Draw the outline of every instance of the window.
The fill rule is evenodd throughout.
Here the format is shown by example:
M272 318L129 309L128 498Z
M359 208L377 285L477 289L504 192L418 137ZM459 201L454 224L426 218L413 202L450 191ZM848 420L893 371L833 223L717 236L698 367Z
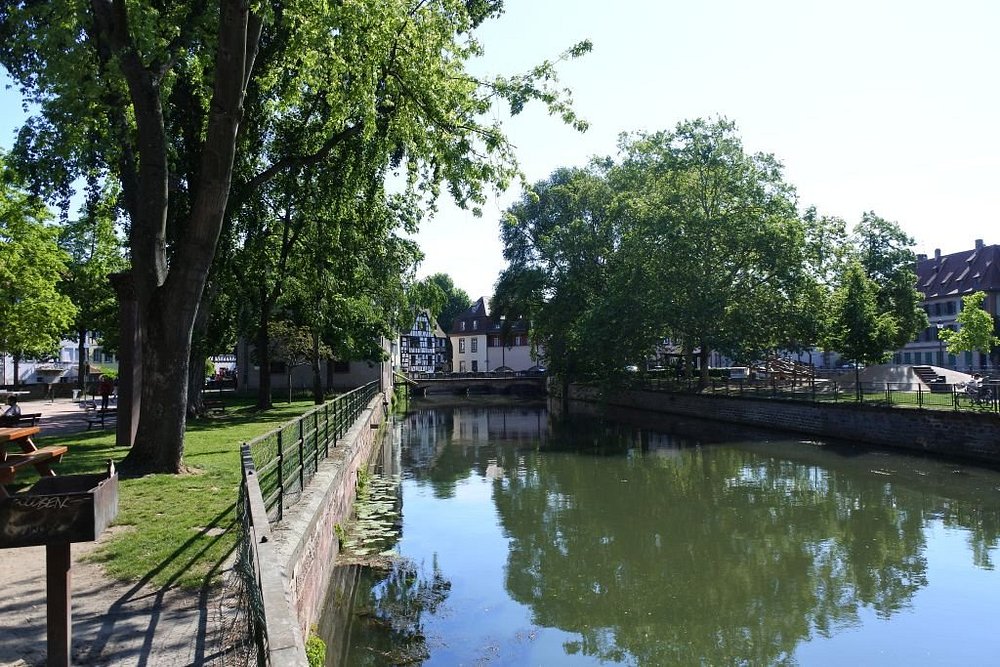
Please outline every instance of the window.
M460 331L465 331L466 329L466 323L465 321L461 321L459 324L460 328Z
M478 320L473 320L473 330L477 330L478 328Z
M941 303L939 302L934 304L934 314L938 316L942 315L941 310Z
M471 363L471 368L472 372L478 372L478 361L476 360L472 360Z
M492 339L491 346L494 347L500 347L500 337L495 335Z
M459 341L459 353L465 353L465 338L460 338Z
M475 354L478 350L478 338L475 337L471 339L471 352Z
M948 301L946 304L947 315L954 315L956 310L956 305L954 301Z
M466 363L463 359L459 364L459 372L463 372L462 373L466 372Z
M903 355L903 363L906 364L911 364L911 361L912 357L910 352L904 352Z

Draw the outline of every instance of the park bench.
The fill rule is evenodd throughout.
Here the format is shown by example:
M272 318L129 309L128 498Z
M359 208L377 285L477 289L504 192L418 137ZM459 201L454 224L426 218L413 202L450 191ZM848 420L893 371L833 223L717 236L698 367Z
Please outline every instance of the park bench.
M22 413L18 418L6 417L0 418L0 426L6 427L13 426L21 426L30 424L32 426L36 425L38 420L42 417L42 413Z
M225 412L226 408L225 404L219 400L203 400L203 406L206 411L221 414Z
M49 466L53 463L57 463L67 451L67 446L48 446L30 452L14 454L7 454L0 466L0 485L10 483L16 477L18 470L30 465L35 467L40 476L50 476L54 475Z
M88 424L87 430L89 430L95 425L100 425L102 429L107 422L113 422L116 418L116 408L108 408L106 409L88 409L85 415L85 419Z

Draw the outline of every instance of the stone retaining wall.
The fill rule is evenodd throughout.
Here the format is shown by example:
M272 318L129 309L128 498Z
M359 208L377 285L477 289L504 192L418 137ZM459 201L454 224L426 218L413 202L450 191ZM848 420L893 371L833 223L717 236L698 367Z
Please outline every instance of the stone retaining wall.
M572 385L569 389L569 400L601 404L610 407L629 408L796 432L969 460L996 465L1000 464L1000 415L938 410L881 407L861 404L821 404L782 400L771 400L629 390L604 393L595 388Z
M319 618L339 548L335 526L346 522L351 515L356 493L358 471L367 465L380 439L387 409L386 396L380 393L376 395L359 418L338 442L328 459L321 463L318 471L306 488L299 502L285 512L283 520L273 528L277 551L290 597L290 604L297 617L304 637L308 637L310 629Z

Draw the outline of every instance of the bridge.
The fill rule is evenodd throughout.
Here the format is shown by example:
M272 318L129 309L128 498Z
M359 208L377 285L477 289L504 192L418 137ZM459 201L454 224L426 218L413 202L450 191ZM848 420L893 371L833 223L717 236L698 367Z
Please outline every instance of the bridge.
M531 394L540 395L546 393L547 374L539 371L523 371L519 372L494 372L423 374L413 374L404 379L397 373L396 378L397 386L404 384L408 386L412 395L424 396L428 394L450 393L457 394Z

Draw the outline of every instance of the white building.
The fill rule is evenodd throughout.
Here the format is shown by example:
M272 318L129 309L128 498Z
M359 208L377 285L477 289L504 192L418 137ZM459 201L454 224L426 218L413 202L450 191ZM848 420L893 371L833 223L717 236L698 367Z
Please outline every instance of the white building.
M483 298L479 298L470 308L455 319L449 336L452 346L452 371L457 372L484 372L505 370L522 371L537 368L539 364L540 351L532 347L528 334L528 324L522 319L508 325L501 319L495 320L488 315Z
M78 342L67 339L60 341L59 351L54 357L41 360L22 360L18 363L17 380L18 385L45 384L76 384L79 370L80 351ZM104 352L101 340L89 332L84 341L83 356L88 373L87 382L95 382L99 375L108 371L117 373L118 361L115 355ZM0 386L14 384L14 362L12 356L3 353L0 357Z

